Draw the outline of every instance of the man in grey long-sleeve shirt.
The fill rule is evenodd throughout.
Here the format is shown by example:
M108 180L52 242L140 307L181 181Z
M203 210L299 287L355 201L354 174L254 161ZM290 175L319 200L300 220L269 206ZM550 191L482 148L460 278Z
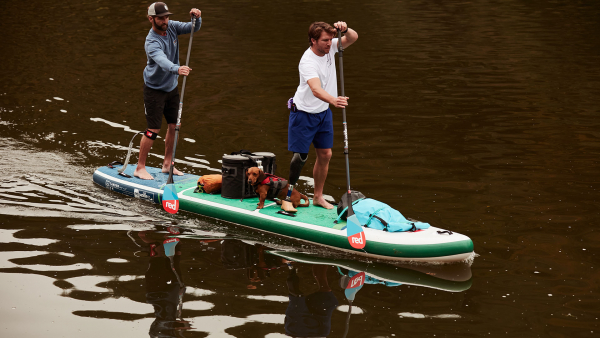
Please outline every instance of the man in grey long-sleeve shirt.
M169 20L170 13L166 4L157 1L148 7L148 18L152 25L145 42L145 49L148 61L143 73L144 81L144 101L147 129L140 143L139 159L134 175L141 179L155 179L146 170L145 164L149 151L161 128L163 114L168 124L167 134L165 140L165 154L161 172L168 173L170 169L179 103L179 94L177 88L179 75L188 76L192 68L179 65L179 46L178 35L191 33L192 24ZM189 13L196 18L195 32L199 30L201 25L201 11L193 7ZM178 170L173 167L173 173L177 175L184 175Z

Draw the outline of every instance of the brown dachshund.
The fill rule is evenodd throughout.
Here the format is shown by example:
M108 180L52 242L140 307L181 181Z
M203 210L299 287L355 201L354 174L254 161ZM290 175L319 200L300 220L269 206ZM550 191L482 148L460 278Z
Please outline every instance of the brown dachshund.
M264 206L265 199L273 199L277 198L276 202L280 205L287 195L289 187L287 181L272 175L266 174L262 170L257 167L252 167L247 170L246 176L248 180L248 183L254 187L255 191L259 196L259 203L257 209L262 209ZM292 190L291 201L294 208L299 207L308 207L310 204L308 197L300 193L296 190ZM277 181L281 182L281 187L277 187ZM302 199L307 202L300 205ZM268 180L269 177L273 177L273 181ZM282 186L284 182L286 186Z

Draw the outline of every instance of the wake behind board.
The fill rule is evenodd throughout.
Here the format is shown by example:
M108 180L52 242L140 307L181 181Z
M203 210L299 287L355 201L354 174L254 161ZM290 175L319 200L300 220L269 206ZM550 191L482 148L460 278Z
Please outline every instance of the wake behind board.
M347 239L345 221L334 223L337 218L336 211L313 206L299 208L297 216L292 218L278 213L281 207L274 202L267 201L263 209L257 210L258 198L236 199L229 199L216 195L194 192L199 176L188 174L173 177L178 196L181 210L222 220L279 235L377 259L407 261L434 262L456 262L468 260L473 254L473 243L467 236L431 226L427 229L414 232L386 232L369 228L363 228L367 243L363 250L358 250L351 247ZM148 172L153 176L155 180L143 180L133 176L135 165L129 165L124 172L132 177L120 176L117 171L121 165L99 167L93 175L93 181L100 186L112 191L161 205L163 190L169 175L161 172L159 168L147 167Z

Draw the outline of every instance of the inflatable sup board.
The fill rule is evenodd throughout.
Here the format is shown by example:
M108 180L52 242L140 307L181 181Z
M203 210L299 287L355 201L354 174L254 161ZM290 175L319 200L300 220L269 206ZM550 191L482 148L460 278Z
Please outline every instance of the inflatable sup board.
M336 224L337 214L335 208L330 210L313 206L299 208L295 218L279 214L280 206L271 201L266 201L264 209L257 209L258 197L242 199L230 199L215 195L195 192L199 176L188 174L173 177L181 210L233 223L274 234L312 243L376 259L440 263L466 261L473 257L473 243L470 238L464 235L432 226L425 230L401 232L387 232L364 227L366 243L363 249L354 249L347 240L346 222L342 220ZM132 176L136 165L129 165L124 172L128 177L118 174L121 165L110 165L96 169L93 175L93 181L100 186L118 193L150 202L161 204L163 192L168 176L158 168L146 167L148 172L153 176L154 180L143 180Z

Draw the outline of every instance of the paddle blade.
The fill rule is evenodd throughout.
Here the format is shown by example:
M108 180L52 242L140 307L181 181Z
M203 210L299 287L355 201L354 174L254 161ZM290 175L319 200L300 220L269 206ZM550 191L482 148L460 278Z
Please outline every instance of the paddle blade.
M166 257L174 257L176 252L176 247L179 242L179 238L173 238L163 241L163 246L165 253Z
M353 248L358 249L363 249L366 244L366 240L363 229L360 225L358 219L353 212L350 216L351 210L351 206L348 210L347 225L347 236L349 243Z
M344 292L346 297L349 301L353 301L357 292L361 289L364 284L366 276L364 272L360 272L354 276L349 280L345 290Z
M346 229L347 233L347 238L352 248L359 249L363 249L366 245L366 240L363 228L360 223L353 210L352 203L352 194L351 190L347 190L349 191L344 195L346 198L346 202L348 206L346 219L347 223Z
M179 200L177 196L177 192L174 184L167 184L164 189L162 197L162 203L164 210L172 214L177 213L179 208Z

